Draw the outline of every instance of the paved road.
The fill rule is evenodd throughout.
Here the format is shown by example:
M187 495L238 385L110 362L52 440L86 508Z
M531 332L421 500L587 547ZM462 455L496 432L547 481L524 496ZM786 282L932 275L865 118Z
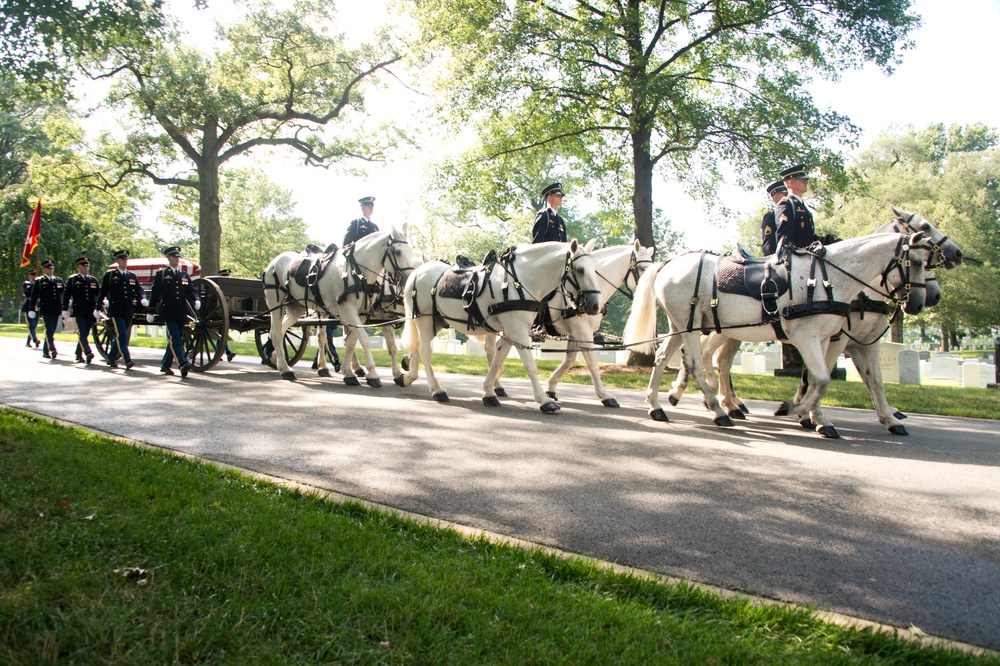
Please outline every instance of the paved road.
M997 649L1000 639L1000 422L913 415L906 422L910 438L891 437L867 410L828 409L844 439L827 441L791 422L766 415L771 405L750 401L752 419L732 429L716 428L697 398L685 398L665 425L648 420L641 392L618 390L621 410L602 408L589 387L564 387L559 391L564 408L553 417L539 413L526 381L506 381L510 396L501 408L484 408L478 398L481 378L442 375L453 402L443 405L430 401L423 378L414 387L345 387L340 379L320 380L303 367L300 382L285 382L248 357L185 380L158 374L158 352L136 349L139 366L128 374L101 366L73 366L70 343L61 343L67 357L49 363L16 339L1 338L0 402L109 432L424 514L644 569L891 624Z

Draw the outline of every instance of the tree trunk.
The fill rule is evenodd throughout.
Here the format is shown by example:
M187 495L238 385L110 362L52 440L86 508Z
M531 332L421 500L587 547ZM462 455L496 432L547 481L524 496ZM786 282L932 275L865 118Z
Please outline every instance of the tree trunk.
M221 246L221 225L219 212L220 204L219 194L218 125L215 118L209 118L203 128L202 159L198 166L199 186L199 230L200 244L199 261L202 275L217 275L220 268Z
M890 341L896 343L903 343L903 314L901 310L898 310L895 316L891 321L890 334Z
M941 327L941 352L948 352L950 349L949 342L950 344L950 331L948 325L943 324Z
M634 183L633 202L634 224L635 236L645 248L654 246L652 225L653 221L653 202L652 198L653 164L649 154L650 146L650 134L648 130L643 130L632 133Z

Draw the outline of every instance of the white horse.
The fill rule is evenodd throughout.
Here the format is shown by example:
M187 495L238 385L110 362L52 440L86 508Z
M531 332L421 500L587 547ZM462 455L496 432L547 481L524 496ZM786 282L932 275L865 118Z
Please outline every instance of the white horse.
M359 340L365 353L368 385L377 387L382 385L376 371L368 337L361 320L361 313L366 311L383 272L389 273L398 284L402 284L412 271L411 252L407 237L407 227L404 223L403 228L368 235L345 248L338 249L325 265L322 271L310 277L314 284L301 285L292 275L304 254L286 251L273 259L262 275L266 302L271 315L271 340L282 340L286 330L312 309L338 317L347 332L345 343L345 358L350 359ZM296 375L291 371L283 354L275 353L275 362L283 378L294 380ZM360 385L351 368L348 364L344 373L344 382L349 385ZM327 371L325 353L320 358L320 372Z
M561 407L546 395L537 375L537 368L531 352L530 328L539 309L544 306L542 299L565 282L570 284L577 303L588 314L598 313L600 291L591 254L595 241L591 240L584 247L574 239L568 243L549 242L519 245L507 251L495 263L460 273L444 262L432 261L414 270L406 284L404 301L407 320L403 330L402 345L411 352L410 368L403 380L408 387L417 377L419 365L422 358L432 398L443 403L449 399L436 379L431 362L431 341L439 330L450 327L473 336L481 335L483 331L502 332L483 385L483 403L488 406L500 406L494 388L504 360L512 346L516 347L533 387L535 399L544 413L552 413Z
M830 340L844 326L844 316L832 309L803 315L791 298L812 292L816 266L820 267L824 283L828 282L831 293L848 297L880 277L890 295L906 290L906 312L917 313L924 307L924 289L907 289L902 285L923 283L925 266L932 252L931 246L918 234L877 234L843 241L826 248L824 257L805 251L792 255L788 282L791 289L778 297L776 312L781 313L780 323L789 342L798 349L813 381L802 401L790 411L796 415L812 415L821 436L835 438L840 435L817 407L831 380L825 355ZM647 390L650 416L656 420L668 420L658 401L659 383L667 360L679 346L684 345L684 364L688 374L696 377L709 409L716 412L715 424L732 427L732 419L720 405L702 370L701 334L720 326L729 337L750 342L767 341L775 338L773 326L762 316L761 302L749 296L729 293L714 294L719 256L697 252L683 255L645 273L640 281L624 336L626 344L649 348L654 333L657 302L664 307L670 322L670 333L657 350L655 364Z
M898 423L906 415L888 404L880 368L878 341L890 326L890 318L896 307L883 299L876 284L862 290L851 303L852 310L840 334L831 341L826 354L829 369L835 367L836 359L846 351L850 356L865 386L870 394L878 420L894 435L908 435L906 428ZM930 243L932 252L929 265L949 268L962 264L963 252L957 245L931 223L918 215L891 207L894 217L874 233L905 233L922 232ZM711 358L714 351L719 375L720 402L733 418L741 419L748 411L733 389L730 376L732 363L739 350L740 342L727 336L725 330L722 334L713 332L703 342L703 366L707 369L711 367ZM942 293L935 277L929 269L925 274L925 306L931 307L939 303ZM781 403L775 415L785 415L801 400L808 388L808 373L804 373L803 380L793 400ZM671 403L675 405L684 392L687 382L686 371L682 368L668 396ZM813 427L812 421L807 416L799 422L805 427ZM708 384L713 385L714 375L707 371Z

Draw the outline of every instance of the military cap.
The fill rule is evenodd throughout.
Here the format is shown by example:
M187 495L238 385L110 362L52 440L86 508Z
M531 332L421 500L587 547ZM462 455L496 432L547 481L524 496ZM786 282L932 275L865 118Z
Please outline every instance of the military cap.
M89 258L85 257L80 257L75 261L75 265L84 265L89 266L90 262Z
M129 259L129 250L125 249L121 249L114 253L114 258L117 259L122 259L120 258Z
M221 276L230 276L231 274L231 269L225 268L227 269L221 269L218 271L218 275Z
M41 267L44 268L54 268L54 261L50 259L47 259L41 263Z
M548 196L554 194L564 194L561 183L556 182L546 186L541 192L541 196L543 199Z
M782 180L774 182L767 186L767 194L772 195L776 193L787 193L787 188Z
M171 246L164 249L164 255L169 257L170 256L181 256L180 246Z
M38 275L38 271L35 269L30 269L27 273L28 276L36 276Z
M802 164L797 165L791 166L781 171L780 175L783 181L790 178L806 179L807 181L809 178L806 165Z
M374 206L375 196L365 196L358 200L360 204L365 205Z

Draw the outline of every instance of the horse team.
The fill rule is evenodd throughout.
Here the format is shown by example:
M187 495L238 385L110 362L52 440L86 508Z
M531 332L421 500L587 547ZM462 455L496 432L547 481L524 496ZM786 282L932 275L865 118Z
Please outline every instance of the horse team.
M444 402L449 397L434 376L430 343L441 329L450 328L483 340L489 364L482 391L483 404L496 407L506 393L499 381L503 363L512 347L516 350L532 383L534 397L544 414L558 411L556 384L582 353L598 398L606 407L620 406L601 382L593 341L607 300L618 291L635 294L622 343L627 347L657 351L646 394L652 419L669 420L659 401L660 380L668 359L681 347L684 365L667 398L675 406L691 377L697 382L716 424L727 428L748 411L732 389L728 373L740 343L782 339L798 348L806 369L799 392L780 409L829 439L840 436L819 407L838 356L846 350L851 355L871 395L880 422L894 435L908 434L897 421L905 416L887 404L878 363L877 344L898 307L911 315L939 302L941 294L931 268L958 266L963 254L956 244L920 216L893 208L893 219L876 233L827 246L793 249L764 259L691 251L661 262L653 262L653 249L635 243L594 250L595 241L518 245L471 268L428 259L410 248L406 226L370 235L329 256L311 257L309 271L304 270L302 254L286 252L273 259L262 275L271 316L271 340L281 340L290 326L312 309L339 317L345 328L345 383L358 386L361 374L370 386L381 386L364 327L380 323L373 313L394 315L405 322L401 343L410 353L409 368L398 362L393 335L386 335L395 383L406 387L415 381L422 361L432 399ZM567 356L543 387L532 354L531 326L543 309L567 344ZM663 308L670 324L666 335L656 335L656 309ZM366 373L355 372L349 361L360 342ZM273 358L283 378L296 378L282 353ZM330 376L321 355L320 376ZM713 371L713 353L720 375Z

